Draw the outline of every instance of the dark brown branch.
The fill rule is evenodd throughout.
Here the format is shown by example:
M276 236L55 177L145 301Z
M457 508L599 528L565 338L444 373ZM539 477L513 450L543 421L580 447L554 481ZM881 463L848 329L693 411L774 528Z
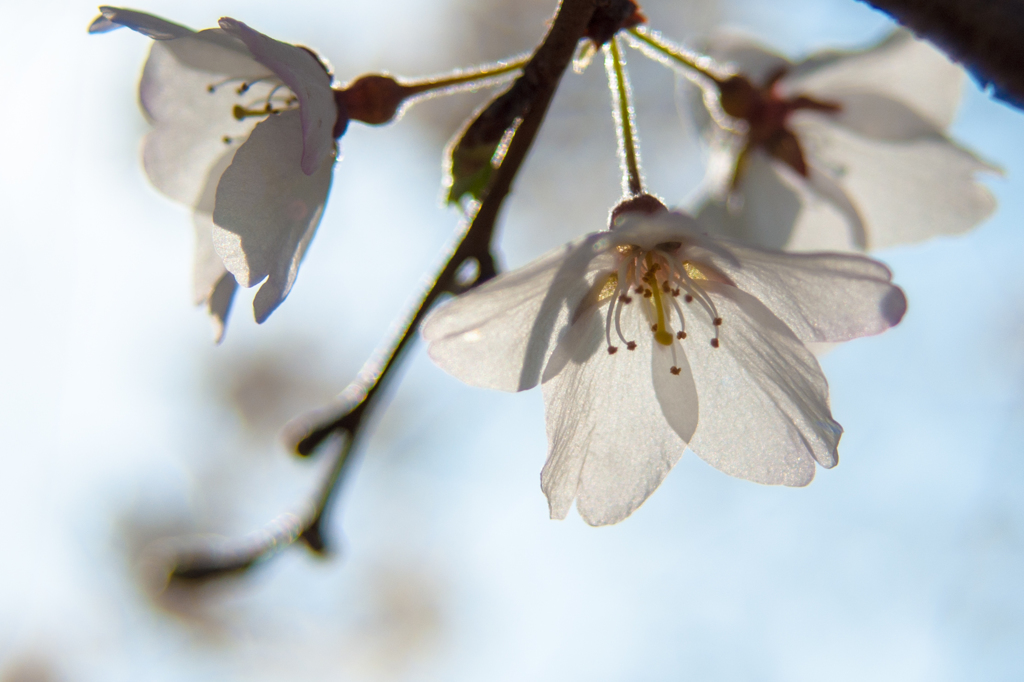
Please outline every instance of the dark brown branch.
M495 170L485 195L471 222L439 273L391 342L383 361L369 361L358 377L341 395L334 407L294 420L288 429L300 455L309 455L334 434L340 437L341 445L314 508L298 534L289 533L254 546L248 551L212 551L202 554L181 555L170 576L179 579L202 579L244 571L273 552L299 538L316 551L324 551L322 523L346 467L350 453L359 439L375 400L431 307L442 294L465 289L456 276L464 264L476 260L478 273L474 285L495 275L492 241L499 212L521 166L532 146L560 80L571 61L576 45L586 32L595 8L618 0L562 0L547 35L519 77L534 98L513 137L501 165Z
M1024 108L1024 0L864 0L869 4L886 13L921 37L930 40L967 68L984 87L991 86L995 96L1019 108Z

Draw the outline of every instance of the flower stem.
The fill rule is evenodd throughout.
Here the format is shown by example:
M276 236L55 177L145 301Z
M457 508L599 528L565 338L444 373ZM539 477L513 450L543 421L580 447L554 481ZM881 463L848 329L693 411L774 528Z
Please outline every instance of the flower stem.
M640 166L638 144L628 76L617 38L613 37L604 47L606 56L605 63L613 99L613 114L617 128L618 145L623 174L623 192L628 196L634 196L644 193Z
M204 551L178 555L169 577L186 580L206 579L247 570L300 538L314 551L324 552L322 526L326 512L341 482L352 452L363 434L382 387L386 384L431 306L445 293L460 291L483 282L496 274L491 245L499 212L517 174L538 133L562 75L571 62L575 46L584 34L597 4L597 0L562 0L547 36L524 67L521 78L529 80L533 89L533 101L511 140L501 165L494 172L487 192L468 226L457 238L438 274L401 322L383 354L368 361L358 377L343 392L332 406L293 421L287 430L295 435L296 451L301 455L309 455L333 435L341 439L335 458L308 513L303 514L299 524L272 524L256 535L261 540L228 548L208 546ZM468 285L459 282L458 274L465 264L475 260L478 266L477 279Z
M728 75L725 71L709 57L700 55L689 51L666 40L657 33L638 26L627 30L627 38L634 47L657 61L673 66L681 66L685 69L713 81L718 82Z
M510 76L525 66L530 60L530 55L523 55L469 70L459 70L446 75L405 81L400 82L407 96L414 96L422 93L442 91L446 90L452 92L467 88L477 87L494 81L501 80L503 76Z

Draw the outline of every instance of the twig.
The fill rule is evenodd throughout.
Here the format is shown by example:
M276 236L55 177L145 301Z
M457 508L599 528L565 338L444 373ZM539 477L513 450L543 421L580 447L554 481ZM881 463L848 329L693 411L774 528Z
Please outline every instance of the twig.
M171 573L171 578L186 579L206 578L246 570L299 537L314 551L324 552L322 527L326 512L337 490L351 453L358 442L379 394L433 303L444 293L463 290L466 286L457 282L457 274L464 264L476 261L478 273L473 285L481 283L497 274L491 245L498 214L516 176L536 137L561 77L570 63L577 43L586 32L595 8L614 0L562 0L547 35L519 77L527 83L534 99L511 141L502 163L496 170L476 213L433 282L396 332L382 358L368 361L356 380L345 389L334 407L293 421L288 430L293 434L300 433L295 450L302 456L310 455L332 435L340 436L341 443L317 502L297 533L292 530L253 546L249 553L239 550L226 553L212 550L201 556L194 553L180 558ZM220 564L216 561L221 554L231 559Z

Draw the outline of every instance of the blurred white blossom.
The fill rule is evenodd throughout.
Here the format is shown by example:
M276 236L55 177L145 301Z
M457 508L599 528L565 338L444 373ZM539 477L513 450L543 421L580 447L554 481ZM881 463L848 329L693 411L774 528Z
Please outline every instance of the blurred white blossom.
M263 282L254 300L255 318L261 323L283 301L294 283L298 268L323 213L337 151L335 138L343 132L348 119L336 104L328 67L310 50L274 40L231 18L220 19L220 28L196 32L150 14L102 6L100 15L89 28L93 34L124 26L155 39L140 82L140 102L153 127L144 142L143 161L150 180L161 192L193 209L196 238L194 289L196 303L206 303L221 336L237 283L249 288Z
M900 30L867 50L852 52L822 52L795 64L744 37L724 34L709 45L709 55L734 66L737 74L706 90L710 119L711 150L705 187L708 196L698 215L704 229L765 247L798 250L831 249L877 249L967 231L993 212L996 200L976 179L977 172L997 170L946 136L960 100L964 72L931 46ZM709 96L721 90L720 102Z
M627 517L655 490L688 445L704 460L728 474L765 484L805 485L812 480L816 464L834 467L842 428L831 417L826 380L805 342L838 342L883 331L901 321L907 302L884 265L860 256L844 254L789 254L701 236L696 221L686 214L663 211L652 215L630 212L617 217L613 231L592 234L548 254L523 268L503 274L438 308L422 325L430 357L447 372L474 386L519 392L543 383L549 450L541 481L553 518L564 518L575 499L579 513L591 525L613 524Z

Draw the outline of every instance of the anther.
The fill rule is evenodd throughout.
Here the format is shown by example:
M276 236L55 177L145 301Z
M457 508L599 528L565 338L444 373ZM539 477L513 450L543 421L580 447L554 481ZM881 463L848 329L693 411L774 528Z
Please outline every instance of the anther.
M678 297L682 291L678 288L676 288L672 290L672 296L674 297Z
M672 366L670 369L670 374L678 376L681 372L681 368L677 366Z
M692 303L694 299L692 295L688 294L687 294L684 299L686 303Z
M686 338L687 334L683 331L678 331L676 335L677 340L682 340Z
M247 82L243 82L237 89L237 94L241 95L247 92L251 86L251 84Z
M713 324L716 326L721 326L723 322L722 318L721 317L717 317L713 320Z
M720 343L718 338L712 338L710 342L711 346L714 348L718 348L720 347Z
M625 294L620 294L619 298L618 300L624 304L628 304L632 302L632 298Z
M667 281L663 281L662 284L662 288L663 292L667 294L671 293L671 288Z
M608 346L607 350L610 355L614 354L617 352L618 348L614 346Z
M231 144L231 138L228 136L223 136L222 140L224 144Z
M627 342L627 350L631 351L635 350L637 346L636 342L630 341L631 342Z
M657 332L658 330L658 326L655 322L655 324L652 324L651 329L652 332Z

